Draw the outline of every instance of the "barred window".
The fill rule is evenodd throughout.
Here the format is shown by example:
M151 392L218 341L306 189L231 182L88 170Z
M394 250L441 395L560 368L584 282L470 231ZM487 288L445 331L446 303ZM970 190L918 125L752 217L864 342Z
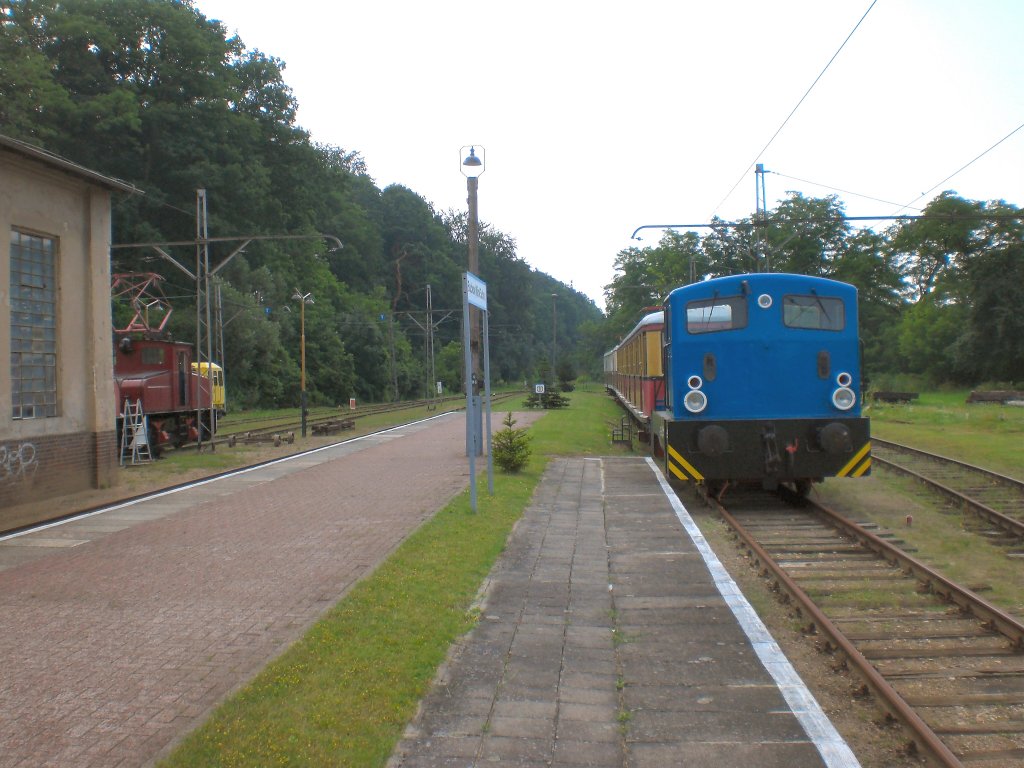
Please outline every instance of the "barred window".
M56 354L56 323L57 297L56 274L57 240L12 229L10 240L11 354L12 418L18 419L57 417Z

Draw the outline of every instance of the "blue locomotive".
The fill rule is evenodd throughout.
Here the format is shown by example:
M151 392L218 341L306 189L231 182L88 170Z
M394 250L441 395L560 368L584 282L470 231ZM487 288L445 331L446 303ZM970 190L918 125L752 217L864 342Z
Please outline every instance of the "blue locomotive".
M860 410L861 369L856 287L847 284L813 276L765 273L721 277L672 290L665 302L663 350L665 378L664 405L650 416L653 449L670 480L719 487L730 481L758 481L770 489L787 482L805 494L812 483L828 476L856 477L868 474L871 466L869 423Z

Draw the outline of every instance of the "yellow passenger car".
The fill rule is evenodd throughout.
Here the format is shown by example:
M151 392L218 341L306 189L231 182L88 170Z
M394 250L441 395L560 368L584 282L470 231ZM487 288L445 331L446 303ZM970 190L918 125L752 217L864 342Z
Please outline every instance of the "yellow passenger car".
M218 364L204 362L202 363L192 362L191 366L193 375L199 374L208 379L211 368L213 373L212 386L212 407L222 415L226 413L226 396L224 374L223 369Z

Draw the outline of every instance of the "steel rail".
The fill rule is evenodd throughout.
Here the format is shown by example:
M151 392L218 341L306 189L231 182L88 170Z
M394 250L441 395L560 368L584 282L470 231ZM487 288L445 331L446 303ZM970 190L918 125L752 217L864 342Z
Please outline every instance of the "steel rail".
M324 407L309 408L309 424L337 419L342 417L356 419L366 416L396 411L433 404L443 404L465 400L465 396L448 396L441 398L429 398L391 403L364 404L355 411L347 411ZM238 432L253 431L264 431L260 429L252 430L243 429L245 424L256 422L280 421L280 425L267 427L266 429L275 430L293 424L293 415L267 418L240 419L229 425L226 429L233 429L239 426ZM224 434L231 434L225 430L220 430Z
M778 565L772 557L736 519L718 502L709 500L734 530L748 549L771 574L776 581L799 606L818 630L826 636L829 642L845 656L848 662L852 664L890 716L904 725L910 733L916 747L920 753L944 768L964 768L963 764L924 721L840 630L831 621L792 578Z
M355 411L346 411L321 407L309 409L308 424L317 424L343 418L348 419L357 419L367 416L373 416L426 406L432 403L442 404L450 401L465 400L465 396L459 397L452 396L428 398L417 400L404 400L400 402L381 402L366 404ZM237 433L248 432L270 432L292 426L299 423L291 420L299 417L287 415L262 419L241 419L220 430L220 434L231 434L230 430ZM270 426L246 430L245 425L253 422L265 424L271 422Z
M861 544L889 562L899 566L926 585L930 590L975 616L987 626L1008 638L1016 649L1024 649L1024 623L987 601L976 593L957 584L926 564L873 533L814 501L806 500L807 505L826 518L838 529L857 539Z
M884 677L823 612L729 511L716 502L708 500L715 506L762 567L769 571L777 586L796 602L815 628L832 645L843 653L888 714L907 728L916 748L929 759L944 767L963 767L962 763ZM831 525L857 541L861 546L900 568L927 587L930 591L974 616L989 629L1007 637L1016 649L1024 649L1024 625L1013 616L986 601L975 593L951 582L936 570L833 511L808 500L808 505Z
M880 439L872 435L872 446L881 446L931 459L939 460L980 474L1024 492L1024 481L1005 475L956 459L924 451L920 449L894 442Z
M916 471L887 459L882 458L873 452L872 459L875 466L879 465L908 476L952 500L961 504L970 511L1008 533L1020 538L1024 538L1024 522L992 508L962 493Z
M1018 519L994 509L983 503L899 463L875 454L874 458L877 463L913 478L964 506L975 514L1008 533L1019 538L1024 538L1024 521ZM873 438L873 445L948 465L974 473L1024 494L1024 481L995 472L966 462L890 441Z
M427 399L397 403L367 405L357 412L346 411L310 418L307 422L310 427L342 419L358 420L363 417L397 412L431 404L448 405L466 400L464 396L450 396L442 398ZM293 431L300 426L299 422L290 420L295 417L281 417L279 423L261 428L247 430L241 429L236 431L220 430L217 437L205 442L204 445L234 447L237 441L248 436L283 434ZM500 402L521 394L520 392L504 392L493 395L492 402ZM184 450L195 448L195 444L186 444L180 447L169 445L163 446L163 450ZM233 424L231 428L248 423L244 420ZM291 439L281 438L290 443L294 442L294 434ZM255 421L275 421L272 419L254 420Z

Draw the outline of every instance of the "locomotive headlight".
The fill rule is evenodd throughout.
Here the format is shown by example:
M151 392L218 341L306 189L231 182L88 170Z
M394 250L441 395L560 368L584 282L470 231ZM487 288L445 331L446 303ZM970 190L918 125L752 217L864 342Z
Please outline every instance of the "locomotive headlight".
M852 376L847 372L842 372L837 375L836 380L837 384L841 387L849 388L852 382Z
M687 382L689 387L693 390L700 389L703 384L701 377L696 375L693 375L688 378Z
M845 411L850 410L856 403L857 397L853 390L848 387L840 387L833 392L832 401L835 407L840 410Z
M692 413L700 413L706 408L708 400L705 394L701 390L693 389L688 392L684 398L684 405L687 410Z

